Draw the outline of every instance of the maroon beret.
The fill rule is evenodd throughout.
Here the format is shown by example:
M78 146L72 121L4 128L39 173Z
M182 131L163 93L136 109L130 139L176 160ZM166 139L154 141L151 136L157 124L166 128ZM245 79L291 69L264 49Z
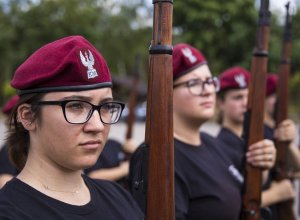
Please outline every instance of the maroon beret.
M5 114L10 114L11 111L14 107L18 101L19 100L19 96L17 95L15 95L11 97L5 104L2 109L2 112Z
M219 77L220 83L220 91L224 91L230 89L238 89L247 88L249 83L250 76L250 72L243 68L238 66L236 66L228 69L222 72Z
M207 63L206 59L202 53L200 51L193 47L189 45L184 43L180 43L180 44L175 45L173 49L173 80L174 80L200 66Z
M269 74L267 77L266 92L266 96L269 96L277 92L276 91L276 90L278 82L278 76L275 74Z
M59 91L76 91L93 89L112 86L112 82L109 70L105 60L95 47L91 43L81 36L69 36L45 45L32 54L15 72L11 85L18 90L20 95L29 93Z

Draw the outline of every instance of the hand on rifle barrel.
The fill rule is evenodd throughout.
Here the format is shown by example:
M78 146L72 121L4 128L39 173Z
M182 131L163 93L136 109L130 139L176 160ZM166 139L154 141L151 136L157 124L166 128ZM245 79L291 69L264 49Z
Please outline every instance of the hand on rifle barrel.
M260 141L249 146L248 151L246 155L247 162L256 167L262 168L263 170L267 170L273 167L275 163L276 157L276 149L273 141L265 139Z
M280 123L278 127L274 132L274 138L279 141L293 141L296 135L296 126L294 122L290 119L286 119Z

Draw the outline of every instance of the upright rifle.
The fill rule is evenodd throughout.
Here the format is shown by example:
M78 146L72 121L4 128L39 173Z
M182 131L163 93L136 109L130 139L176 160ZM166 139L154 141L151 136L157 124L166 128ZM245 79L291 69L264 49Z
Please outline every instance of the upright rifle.
M270 23L269 0L261 0L261 5L260 5L258 26L255 50L253 52L251 67L251 77L249 87L249 91L247 109L245 116L244 129L244 136L247 147L263 139L264 129L264 108L267 70L269 37L270 29ZM245 179L243 193L243 199L241 219L246 220L260 220L261 189L262 179L262 172L260 168L254 167L246 162L245 173Z
M287 119L288 115L289 83L290 65L291 43L292 38L291 27L291 18L289 14L289 3L287 3L286 8L287 12L286 13L285 27L283 37L283 44L282 48L280 64L278 74L277 98L275 110L275 114L276 128L283 120ZM275 145L277 149L277 157L276 161L275 168L276 173L275 180L280 181L288 178L287 155L290 141L281 141L275 140ZM295 214L293 210L293 199L280 203L276 205L277 210L278 220L296 220Z
M153 31L151 44L149 50L150 55L149 66L148 90L147 99L147 109L145 137L145 143L148 148L149 155L148 162L148 175L147 198L147 203L146 216L147 220L175 220L174 183L174 151L173 128L173 82L172 59L172 20L173 0L153 0L154 10Z

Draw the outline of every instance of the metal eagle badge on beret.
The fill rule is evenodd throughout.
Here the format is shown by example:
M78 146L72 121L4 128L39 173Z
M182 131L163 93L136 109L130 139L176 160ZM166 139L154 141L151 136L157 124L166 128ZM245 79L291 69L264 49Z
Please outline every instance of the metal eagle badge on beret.
M98 76L96 69L95 70L93 66L94 64L94 57L91 51L89 50L88 49L89 54L88 56L87 52L84 52L85 55L82 54L82 51L80 51L80 58L83 65L88 68L87 73L88 79L94 78Z
M191 64L195 63L197 61L197 57L194 56L191 50L187 47L185 48L184 49L183 47L182 52L185 57L187 57Z
M246 79L244 75L242 74L238 74L234 76L234 79L236 83L237 83L240 88L245 88L247 85Z

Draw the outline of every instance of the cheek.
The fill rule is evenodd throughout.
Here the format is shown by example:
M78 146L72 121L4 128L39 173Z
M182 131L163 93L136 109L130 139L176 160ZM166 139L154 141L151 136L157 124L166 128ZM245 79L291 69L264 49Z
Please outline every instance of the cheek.
M191 108L194 103L191 99L192 97L183 93L175 94L175 91L174 93L174 97L177 97L173 99L173 107L175 111L185 112L186 110Z
M66 122L62 113L58 111L57 110L55 114L49 114L49 116L44 116L40 126L41 126L40 129L43 133L44 142L52 148L59 148L60 150L64 150L66 146L70 146L75 140L76 142L76 137L80 132L80 126L70 124ZM56 149L51 149L54 150L58 150Z

